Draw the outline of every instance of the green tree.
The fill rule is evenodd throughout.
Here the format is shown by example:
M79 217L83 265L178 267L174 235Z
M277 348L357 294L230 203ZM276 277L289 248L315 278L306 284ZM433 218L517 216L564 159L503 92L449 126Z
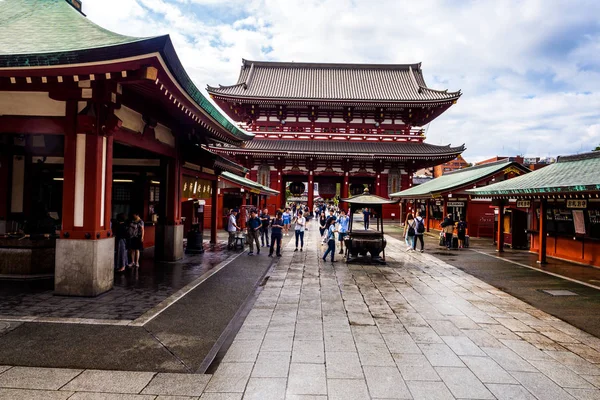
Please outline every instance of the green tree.
M596 151L600 151L600 145L598 146L593 150Z

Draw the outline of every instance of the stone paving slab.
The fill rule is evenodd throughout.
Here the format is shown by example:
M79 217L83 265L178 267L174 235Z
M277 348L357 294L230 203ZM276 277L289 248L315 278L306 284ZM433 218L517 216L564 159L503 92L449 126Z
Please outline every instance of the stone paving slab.
M205 254L195 255L186 255L182 260L172 263L154 261L154 248L146 249L142 254L141 264L140 268L120 273L115 273L114 289L104 294L94 298L59 296L53 295L53 280L23 283L11 281L0 281L0 319L44 322L87 323L129 323L168 298L189 283L195 280L235 253L226 249L226 232L220 233L218 245L212 249L206 244Z
M292 253L292 243L288 244L229 350L214 375L196 375L87 371L82 372L56 391L26 391L4 387L2 382L9 382L13 369L0 370L0 399L13 395L31 396L50 393L46 398L67 398L75 391L74 399L178 399L172 395L205 400L278 399L288 400L363 399L538 399L600 399L600 340L497 289L426 253L405 253L402 242L388 238L387 266L333 264L320 260L321 250L313 231L304 237L308 245L303 253ZM66 376L29 384L41 386L70 379ZM33 373L34 369L16 374Z

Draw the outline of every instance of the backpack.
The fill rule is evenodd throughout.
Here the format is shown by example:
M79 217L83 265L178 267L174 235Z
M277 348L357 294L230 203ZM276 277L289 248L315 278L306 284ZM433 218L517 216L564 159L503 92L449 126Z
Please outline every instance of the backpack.
M139 224L134 222L130 222L127 227L126 232L126 237L130 239L138 236L139 228Z
M416 219L417 225L417 233L422 234L425 232L425 228L422 217L421 219Z
M413 219L411 224L410 222L408 225L407 237L408 236L415 236L415 222Z

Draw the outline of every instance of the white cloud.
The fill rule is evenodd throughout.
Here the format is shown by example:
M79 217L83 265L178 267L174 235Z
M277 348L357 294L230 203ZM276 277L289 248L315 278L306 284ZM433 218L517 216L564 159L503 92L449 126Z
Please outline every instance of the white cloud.
M489 2L404 1L390 0L308 0L302 1L254 0L84 0L84 10L90 19L109 29L128 35L149 36L169 33L189 74L201 89L210 84L231 84L237 80L241 58L294 61L395 63L422 62L426 80L434 88L462 89L464 94L457 104L430 125L427 140L432 143L467 144L466 159L474 161L500 154L555 155L589 150L600 144L599 129L600 117L600 29L596 16L600 14L600 3L591 0L547 2L540 0Z

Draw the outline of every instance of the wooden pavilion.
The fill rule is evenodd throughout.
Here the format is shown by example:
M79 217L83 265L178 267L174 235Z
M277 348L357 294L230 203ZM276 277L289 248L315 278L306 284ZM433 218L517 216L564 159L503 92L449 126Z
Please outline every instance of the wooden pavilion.
M476 237L493 237L495 216L490 199L484 199L469 198L468 189L489 185L493 183L507 180L530 172L529 169L511 159L504 159L496 162L474 166L450 172L427 182L403 191L391 194L392 198L402 199L403 213L420 211L425 218L425 223L427 231L438 228L443 219L448 215L453 215L455 220L462 216L467 223L469 235ZM523 237L525 226L526 217L519 214L518 208L499 217L507 227L507 233L514 227L517 232L523 224ZM507 234L506 243L512 244L514 238L516 243L523 243L523 238L519 239L519 234L515 239L511 234Z
M470 196L491 198L501 214L511 198L516 201L518 206L529 209L531 244L531 251L537 251L539 263L545 263L548 256L600 267L600 151L589 153L558 157L557 162L539 170L505 181L467 191ZM499 223L498 230L498 251L502 251L504 226Z
M168 36L141 38L124 36L106 30L89 21L81 12L81 2L60 0L11 0L0 3L0 166L0 275L16 273L36 274L36 262L16 262L10 257L27 254L27 260L42 259L48 262L48 270L55 272L55 290L56 294L94 296L113 288L113 239L111 224L117 213L137 212L146 222L148 241L156 243L156 257L163 260L177 260L183 256L182 201L202 199L207 205L205 217L208 221L217 221L218 188L218 178L224 171L244 176L244 167L205 148L217 143L237 148L254 135L237 127L204 97L186 73ZM60 235L53 237L54 230L47 226L46 235L34 240L36 225L50 216ZM6 233L24 231L34 234L18 242L19 251ZM195 181L194 190L183 190L186 179ZM211 241L216 241L217 225L211 225ZM26 264L28 271L17 270Z

